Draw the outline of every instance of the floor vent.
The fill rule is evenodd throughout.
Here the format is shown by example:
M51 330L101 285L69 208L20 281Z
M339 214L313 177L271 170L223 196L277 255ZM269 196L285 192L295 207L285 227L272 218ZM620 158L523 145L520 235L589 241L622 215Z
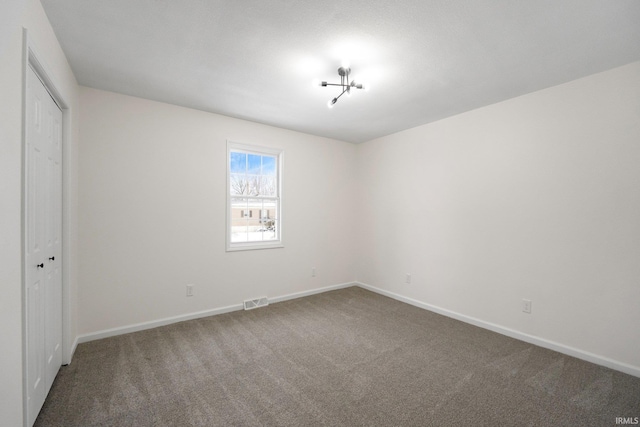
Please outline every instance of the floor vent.
M260 307L267 306L269 303L267 297L263 297L259 298L250 300L245 300L243 304L244 304L244 310L248 310Z

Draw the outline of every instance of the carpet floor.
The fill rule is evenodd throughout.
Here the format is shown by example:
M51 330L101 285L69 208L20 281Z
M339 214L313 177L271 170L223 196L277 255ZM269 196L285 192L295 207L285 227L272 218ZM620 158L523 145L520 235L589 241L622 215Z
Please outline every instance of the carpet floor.
M640 379L426 311L356 287L352 287L275 304L262 308L219 315L85 343L78 346L72 364L61 369L35 425L72 427L110 426L463 426L616 426L617 417L640 417Z

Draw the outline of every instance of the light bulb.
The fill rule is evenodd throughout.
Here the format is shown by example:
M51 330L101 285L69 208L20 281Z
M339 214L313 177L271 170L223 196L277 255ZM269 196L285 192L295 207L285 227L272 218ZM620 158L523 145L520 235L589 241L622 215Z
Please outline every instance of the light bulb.
M328 108L333 108L334 104L337 102L337 98L333 98L332 100L328 101Z

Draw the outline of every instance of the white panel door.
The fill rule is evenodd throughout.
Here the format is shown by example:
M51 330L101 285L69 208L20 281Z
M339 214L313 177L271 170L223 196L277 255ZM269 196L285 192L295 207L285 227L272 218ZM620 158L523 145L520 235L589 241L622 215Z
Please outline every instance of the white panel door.
M61 365L62 338L61 223L61 173L62 113L33 70L29 67L27 80L25 155L25 248L26 367L28 426L33 424Z
M45 300L45 346L46 368L45 373L46 383L46 393L48 393L62 363L62 283L61 264L62 246L61 242L62 230L62 206L61 201L62 167L62 113L51 97L48 97L46 151L46 202L45 231L46 235L45 246L46 250L45 263L45 287L46 291Z

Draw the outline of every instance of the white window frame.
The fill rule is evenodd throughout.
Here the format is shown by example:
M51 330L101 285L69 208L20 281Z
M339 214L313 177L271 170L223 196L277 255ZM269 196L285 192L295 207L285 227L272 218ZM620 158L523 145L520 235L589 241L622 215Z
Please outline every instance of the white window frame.
M282 175L284 154L282 149L277 148L245 144L227 140L227 156L226 161L227 165L226 194L227 203L226 212L226 251L236 251L280 248L284 247L283 240L282 181ZM277 164L276 167L277 186L276 209L278 220L278 226L276 227L277 239L266 241L232 242L232 223L233 219L231 198L239 196L231 194L231 152L241 152L251 154L275 156Z

